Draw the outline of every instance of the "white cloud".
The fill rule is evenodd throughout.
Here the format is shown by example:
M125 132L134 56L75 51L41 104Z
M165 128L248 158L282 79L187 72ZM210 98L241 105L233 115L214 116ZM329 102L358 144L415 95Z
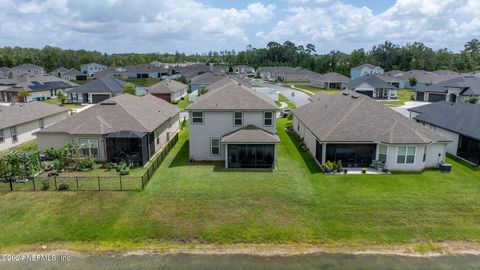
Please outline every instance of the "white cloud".
M252 3L243 8L219 8L203 4L200 0L160 1L138 0L134 1L124 0L30 0L18 2L13 0L0 0L2 7L0 18L4 22L0 27L0 43L12 45L40 47L46 45L80 48L85 47L91 49L92 45L101 50L110 51L152 50L173 51L191 48L196 44L203 44L201 51L208 50L209 45L212 49L237 47L239 43L243 47L250 42L246 31L249 26L261 22L266 22L273 18L276 7L272 4Z
M480 35L480 1L476 0L397 0L395 4L380 14L374 14L370 9L346 4L340 1L316 0L322 4L296 7L289 9L289 13L268 32L258 32L256 36L266 41L271 40L282 41L287 39L304 44L308 42L315 44L328 50L340 48L347 49L357 48L363 45L371 46L376 43L388 40L403 43L417 41L422 41L431 46L439 48L446 47L460 48L466 41Z

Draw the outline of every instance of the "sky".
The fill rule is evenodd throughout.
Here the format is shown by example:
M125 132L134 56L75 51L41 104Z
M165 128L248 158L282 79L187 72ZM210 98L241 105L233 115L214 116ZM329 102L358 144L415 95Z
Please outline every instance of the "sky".
M0 0L0 46L15 46L41 48L48 45L69 49L95 50L108 53L151 52L171 52L202 53L221 50L243 50L249 45L262 49L270 40L282 43L286 40L305 45L310 43L316 46L318 54L338 50L349 53L354 49L363 48L367 49L386 40L403 45L417 40L435 49L448 48L454 51L460 51L465 43L474 38L480 38L480 0L238 0L232 1L212 0L17 0Z

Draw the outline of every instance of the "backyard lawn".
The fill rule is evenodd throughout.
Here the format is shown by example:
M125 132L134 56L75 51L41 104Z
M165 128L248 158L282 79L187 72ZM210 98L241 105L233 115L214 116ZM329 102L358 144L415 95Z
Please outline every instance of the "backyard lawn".
M392 107L396 107L404 105L407 101L411 101L412 99L412 94L413 96L415 92L413 90L409 89L399 89L397 92L397 98L399 98L395 101L389 101L381 102L385 105Z
M319 88L308 85L296 84L294 84L295 87L301 89L306 90L312 92L316 94L320 92L322 92L328 94L336 94L341 92L343 90L336 90ZM290 83L286 85L283 86L287 87L292 88Z
M43 102L54 105L60 106L61 104L61 102L56 98L51 98L53 99L48 99L41 101ZM70 109L75 109L82 108L82 105L76 104L64 104L63 106Z
M15 150L18 151L34 150L38 149L37 142L36 138L35 140L33 140L26 142L8 150L0 151L0 156L5 155L10 152Z
M153 85L161 81L161 79L159 78L148 78L142 79L130 78L126 80L127 82L132 83L137 86L144 87L148 87Z
M189 97L190 96L186 95L183 100L181 100L175 105L179 108L180 108L183 112L185 108L190 104Z
M156 241L173 241L177 243L199 242L220 244L241 243L283 243L288 244L305 243L340 246L350 245L417 243L448 241L480 241L480 171L450 159L454 169L450 175L431 170L420 173L384 175L323 175L311 157L297 149L298 137L284 131L286 119L279 119L278 132L282 142L278 147L278 170L272 171L225 170L222 162L188 163L188 128L182 131L179 140L143 191L134 192L18 192L0 193L0 241L3 249L22 244L43 244L51 241L72 242L87 245L92 242L108 247L123 248L145 246Z

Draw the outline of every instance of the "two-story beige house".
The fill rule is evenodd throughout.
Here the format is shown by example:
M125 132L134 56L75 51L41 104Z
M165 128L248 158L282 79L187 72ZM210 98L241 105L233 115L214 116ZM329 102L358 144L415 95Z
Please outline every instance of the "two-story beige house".
M281 143L276 133L276 113L278 109L275 103L233 78L227 77L208 87L208 92L200 97L186 109L189 114L190 126L189 155L191 161L225 161L225 168L265 168L272 169L276 167L276 144Z

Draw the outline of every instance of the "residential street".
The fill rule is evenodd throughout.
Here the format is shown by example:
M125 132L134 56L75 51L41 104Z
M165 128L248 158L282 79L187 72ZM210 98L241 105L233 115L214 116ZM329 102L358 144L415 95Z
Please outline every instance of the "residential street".
M309 103L309 95L301 91L296 90L286 87L285 87L280 84L272 84L259 80L255 79L250 82L254 85L257 85L263 87L268 87L273 89L279 92L292 102L298 107L306 104ZM292 93L295 93L293 98Z

